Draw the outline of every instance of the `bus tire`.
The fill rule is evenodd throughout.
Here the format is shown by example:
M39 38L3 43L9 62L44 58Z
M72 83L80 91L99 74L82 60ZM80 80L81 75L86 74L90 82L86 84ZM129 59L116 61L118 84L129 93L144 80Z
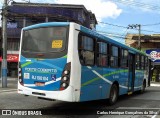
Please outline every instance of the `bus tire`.
M109 104L111 105L115 104L118 98L118 86L115 84L114 83L111 87L110 91L109 100Z

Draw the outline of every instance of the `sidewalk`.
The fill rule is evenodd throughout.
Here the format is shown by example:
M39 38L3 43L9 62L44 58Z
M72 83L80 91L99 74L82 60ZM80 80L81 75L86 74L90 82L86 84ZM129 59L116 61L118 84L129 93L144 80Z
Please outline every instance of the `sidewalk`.
M160 87L160 82L155 82L151 81L151 86Z
M2 88L2 80L0 77L0 93L3 92L17 91L17 86L18 78L15 78L7 77L7 87L6 88Z

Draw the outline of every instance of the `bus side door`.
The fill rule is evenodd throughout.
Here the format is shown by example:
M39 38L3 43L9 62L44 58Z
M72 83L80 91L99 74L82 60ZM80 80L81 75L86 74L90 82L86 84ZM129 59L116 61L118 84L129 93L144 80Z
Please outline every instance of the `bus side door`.
M135 74L135 54L129 53L129 71L128 84L128 92L133 92L134 90Z

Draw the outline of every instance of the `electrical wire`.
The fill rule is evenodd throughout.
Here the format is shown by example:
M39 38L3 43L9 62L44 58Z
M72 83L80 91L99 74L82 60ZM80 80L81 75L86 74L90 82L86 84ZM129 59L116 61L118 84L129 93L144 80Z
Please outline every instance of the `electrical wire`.
M117 25L109 23L103 22L98 21L98 23L105 24L118 27L124 28L128 28L128 27Z
M98 23L106 24L109 25L117 27L125 28L129 28L124 26L112 24L110 23L102 22L98 21ZM160 34L160 32L153 31L149 30L141 29L141 31L149 32L156 33ZM156 24L160 24L160 23L154 23ZM139 30L137 29L132 29L135 30ZM150 25L151 25L151 24L147 24ZM146 26L148 25L143 25ZM141 26L143 26L142 24ZM153 25L154 24L152 24L152 25Z
M155 24L150 24L140 25L143 26L149 26L160 25L160 23L153 23Z
M121 3L123 3L123 5L128 5L135 6L140 8L144 8L150 10L160 10L160 7L152 4L147 4L139 2L133 1L129 1L115 0L109 0L111 1Z
M114 33L101 31L96 31L99 33L106 36L111 37L119 38L124 39L129 39L131 38L127 38L123 35Z
M113 35L123 36L125 36L118 33L108 32L102 31L98 31L97 29L97 32L110 34Z

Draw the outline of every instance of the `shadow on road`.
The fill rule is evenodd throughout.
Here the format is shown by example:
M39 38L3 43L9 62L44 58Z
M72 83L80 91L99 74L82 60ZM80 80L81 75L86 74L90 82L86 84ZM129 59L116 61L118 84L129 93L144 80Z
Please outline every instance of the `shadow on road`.
M136 92L131 95L125 95L119 96L119 98L116 104L111 106L109 104L107 100L99 100L84 102L76 102L72 103L68 102L57 102L55 105L55 103L49 107L45 107L44 109L45 111L44 113L52 115L54 114L61 115L97 115L97 111L109 111L114 110L114 111L120 108L140 108L140 106L144 106L148 103L151 102L153 103L157 101L146 99L139 99L137 98L142 98L142 96L145 96L151 93L158 92L160 92L160 86L159 88L155 87L150 87L149 89L148 87L144 93ZM152 108L154 108L153 106ZM98 116L100 116L99 114Z
M99 100L84 102L59 102L55 104L54 102L53 106L49 107L44 107L43 110L41 109L45 114L50 115L54 115L52 114L59 115L67 115L65 114L70 115L96 115L97 113L97 111L104 111L102 110L107 111L107 110L109 111L113 110L121 106L121 107L125 107L128 106L124 104L124 100L126 103L126 101L130 102L130 98L133 98L131 97L142 95L138 93L133 93L135 94L129 95L131 96L125 95L120 96L116 104L111 106L109 105L108 100ZM131 105L133 103L132 101Z

